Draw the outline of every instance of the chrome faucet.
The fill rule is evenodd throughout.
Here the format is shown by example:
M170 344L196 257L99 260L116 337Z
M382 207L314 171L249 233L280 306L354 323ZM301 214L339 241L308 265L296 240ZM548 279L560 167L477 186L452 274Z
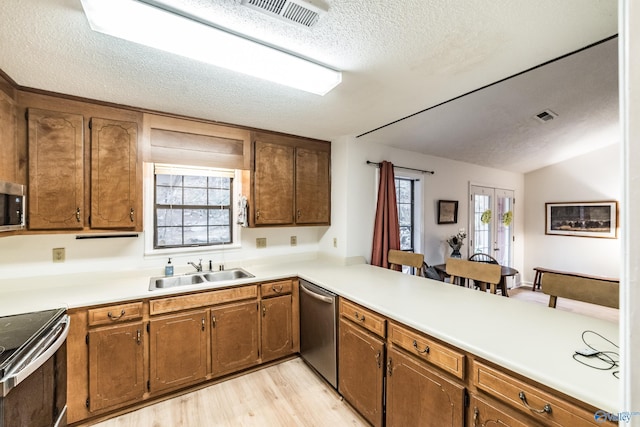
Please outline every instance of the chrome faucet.
M188 264L192 265L196 270L198 272L202 272L202 259L200 259L198 264L196 264L193 262L188 262Z

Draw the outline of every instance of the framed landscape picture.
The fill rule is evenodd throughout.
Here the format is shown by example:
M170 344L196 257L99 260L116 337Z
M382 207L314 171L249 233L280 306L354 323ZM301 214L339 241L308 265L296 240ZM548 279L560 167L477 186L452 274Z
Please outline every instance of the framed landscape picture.
M438 224L453 224L457 223L458 201L440 200L438 202Z
M560 203L546 203L546 226L545 234L556 235L607 238L617 238L618 220L618 207L616 201L605 201L601 202L582 202Z

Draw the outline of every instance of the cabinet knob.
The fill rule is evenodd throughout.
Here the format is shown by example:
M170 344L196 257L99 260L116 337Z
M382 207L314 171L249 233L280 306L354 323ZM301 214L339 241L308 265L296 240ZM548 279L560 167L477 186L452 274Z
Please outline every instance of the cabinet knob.
M301 210L297 210L297 218L299 219L301 216Z
M130 218L131 222L134 222L134 208L131 208L130 211Z
M262 314L264 318L266 315L266 308L264 305L262 308Z
M139 346L141 343L141 331L142 330L138 329L136 335L136 341Z
M260 210L257 210L256 213L256 218L257 220L260 216Z
M212 326L215 327L216 325L216 320L215 315L212 314Z
M80 222L81 221L81 217L80 213L81 213L79 206L76 210L76 218L77 222Z

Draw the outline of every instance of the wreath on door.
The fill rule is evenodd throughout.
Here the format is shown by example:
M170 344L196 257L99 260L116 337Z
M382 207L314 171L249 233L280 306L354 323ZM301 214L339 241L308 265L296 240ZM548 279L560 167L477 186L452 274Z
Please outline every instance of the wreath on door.
M481 216L481 222L484 224L489 224L491 220L492 214L491 210L489 209L488 209L484 211Z

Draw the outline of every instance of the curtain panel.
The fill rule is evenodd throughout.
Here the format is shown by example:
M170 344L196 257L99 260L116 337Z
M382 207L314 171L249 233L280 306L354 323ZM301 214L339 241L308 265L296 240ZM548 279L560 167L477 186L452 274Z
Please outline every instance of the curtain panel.
M395 180L393 164L384 160L380 166L380 179L378 193L377 206L374 226L371 265L381 266L389 269L388 256L389 249L400 249L400 238L395 186Z

